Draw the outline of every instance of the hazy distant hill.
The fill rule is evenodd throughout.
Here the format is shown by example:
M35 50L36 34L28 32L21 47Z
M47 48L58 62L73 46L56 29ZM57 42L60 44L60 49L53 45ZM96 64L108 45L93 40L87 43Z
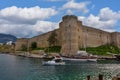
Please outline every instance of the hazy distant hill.
M18 39L14 36L9 34L6 34L0 33L0 43L6 43L8 41L12 41L14 42Z

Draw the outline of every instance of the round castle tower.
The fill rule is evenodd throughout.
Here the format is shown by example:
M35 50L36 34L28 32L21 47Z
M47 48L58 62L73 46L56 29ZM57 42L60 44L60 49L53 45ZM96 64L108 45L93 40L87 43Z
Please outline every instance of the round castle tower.
M76 16L72 15L67 15L62 18L62 22L59 24L60 28L61 42L62 45L61 52L63 56L74 56L77 52L79 48L78 42L79 40L78 41L79 33L79 29L80 31L79 27L80 29L79 22Z

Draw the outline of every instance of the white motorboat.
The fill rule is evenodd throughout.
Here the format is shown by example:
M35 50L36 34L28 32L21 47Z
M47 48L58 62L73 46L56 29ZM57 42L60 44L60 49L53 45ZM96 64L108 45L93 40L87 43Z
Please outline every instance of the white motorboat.
M65 61L64 63L62 59L60 56L55 56L55 58L53 60L45 62L43 62L43 65L65 65Z

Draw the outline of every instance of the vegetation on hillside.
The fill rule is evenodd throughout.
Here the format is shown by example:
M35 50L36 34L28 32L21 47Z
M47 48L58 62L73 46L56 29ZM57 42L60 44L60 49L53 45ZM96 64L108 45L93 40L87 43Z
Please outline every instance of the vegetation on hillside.
M32 50L45 50L45 48L35 48Z
M117 47L113 45L101 45L103 46L93 47L87 47L86 49L87 52L92 54L99 55L106 55L115 54L119 54L120 52L120 48ZM80 50L85 50L84 48L80 48Z
M0 43L5 43L9 41L12 41L14 42L18 39L14 36L9 34L6 34L0 33Z
M0 45L0 52L14 52L14 45Z
M21 46L21 51L27 51L27 45L23 44Z

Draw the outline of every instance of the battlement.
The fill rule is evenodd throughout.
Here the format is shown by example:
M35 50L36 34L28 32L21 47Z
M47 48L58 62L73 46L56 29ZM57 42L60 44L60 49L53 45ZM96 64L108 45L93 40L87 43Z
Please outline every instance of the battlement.
M62 20L64 21L72 19L77 20L78 20L77 16L73 15L67 15L63 17Z

